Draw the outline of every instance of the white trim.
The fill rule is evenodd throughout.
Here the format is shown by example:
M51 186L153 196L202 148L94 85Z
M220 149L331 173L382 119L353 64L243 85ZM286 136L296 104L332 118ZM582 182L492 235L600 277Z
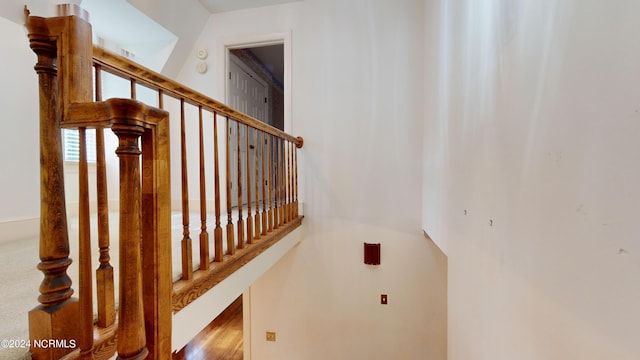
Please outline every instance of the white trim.
M221 39L221 43L222 51L218 52L220 57L218 63L218 73L223 81L218 83L218 90L220 94L224 94L225 103L228 103L228 96L227 75L230 69L229 60L230 50L234 49L282 44L284 48L284 78L283 82L284 90L284 131L288 133L293 133L292 114L292 89L291 72L292 68L291 31L276 33L240 35Z
M40 221L40 217L34 217L32 218L26 217L24 218L20 218L4 219L0 221L0 243L5 243L17 240L27 239L31 239L35 240L39 238Z

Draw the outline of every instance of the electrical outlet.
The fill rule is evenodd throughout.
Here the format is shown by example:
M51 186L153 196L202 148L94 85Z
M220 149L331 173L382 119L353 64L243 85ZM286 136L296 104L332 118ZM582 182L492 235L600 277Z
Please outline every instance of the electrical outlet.
M388 298L387 294L381 294L381 304L386 305L388 304Z
M266 334L266 340L269 341L276 341L276 332L271 331L267 331Z

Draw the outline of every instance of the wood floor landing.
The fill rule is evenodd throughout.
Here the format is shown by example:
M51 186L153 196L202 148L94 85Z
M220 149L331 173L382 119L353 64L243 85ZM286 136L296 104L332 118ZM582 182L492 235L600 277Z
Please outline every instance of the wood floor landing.
M243 315L242 296L240 296L203 330L183 348L173 355L173 360L217 360L239 360L243 359Z

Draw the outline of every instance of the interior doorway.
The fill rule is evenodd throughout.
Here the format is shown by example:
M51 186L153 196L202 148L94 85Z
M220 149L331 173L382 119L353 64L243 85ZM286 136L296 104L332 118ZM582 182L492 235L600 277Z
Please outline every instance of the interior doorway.
M227 104L236 109L265 123L284 131L285 105L285 96L284 79L285 75L284 52L284 43L255 46L230 48L228 53ZM240 169L246 169L247 151L252 151L251 158L258 157L258 163L262 163L262 147L255 143L256 139L254 130L230 121L229 125L231 159L240 159ZM241 185L243 205L254 199L248 199L247 178L246 173L241 179ZM238 171L237 166L231 166L232 189L237 187ZM232 207L238 206L238 196L232 196ZM255 160L249 163L250 174L254 173ZM258 198L264 199L263 194L259 193ZM249 145L245 146L248 140ZM262 191L261 186L258 191Z
M246 114L288 133L292 133L291 98L291 32L235 36L225 39L220 43L223 47L220 60L218 89L225 94L225 103L245 113L245 109L240 109L242 101L246 101ZM242 313L243 317L243 345L245 358L251 358L251 288L249 287L243 295ZM241 142L247 139L246 130L231 121L229 143L231 152L235 148L235 154L228 154L232 164L236 164L238 157L238 147L237 136L241 136ZM260 93L260 84L265 87L266 101L262 98L263 107L259 105L260 96L244 93L238 89L231 90L230 87L243 87L242 81L247 83L246 89L256 87L256 93ZM242 188L242 201L246 203L246 171L243 171ZM232 189L237 189L237 167L232 165ZM250 146L250 151L256 151L256 156L262 157L262 146ZM258 182L268 185L276 178L258 178ZM263 187L259 187L259 204L267 201L265 194L261 194ZM233 190L232 207L238 207L237 193ZM250 129L248 137L253 145L254 137ZM246 169L246 163L241 163L241 169ZM261 107L264 114L258 114ZM237 90L239 94L232 93Z
M227 86L227 101L229 105L238 109L259 120L269 124L284 131L285 103L285 84L284 43L263 45L253 45L245 47L234 47L229 49L227 62L229 74ZM264 95L259 99L258 94ZM266 112L262 112L264 108Z
M225 89L225 100L227 104L257 119L283 131L291 132L291 45L291 33L279 33L229 39L225 43L224 71L222 77ZM246 149L259 159L258 164L262 163L262 146L256 146L255 134L232 121L229 123L230 139L229 137L232 164L236 164L239 155L241 163L240 168L246 170ZM251 287L243 295L246 301L242 304L243 322L243 345L245 358L251 358L251 316L250 299ZM238 175L237 166L231 166L232 189L237 189ZM243 204L247 201L247 179L245 173L241 180ZM262 194L262 187L258 187L258 200L255 200L255 206L266 201L266 194ZM258 178L258 182L264 182L268 187L275 178ZM238 196L232 196L232 207L238 207ZM241 146L238 152L238 141L245 145L248 138L251 146ZM255 160L248 165L253 168L248 172L253 175ZM260 141L266 140L260 136Z

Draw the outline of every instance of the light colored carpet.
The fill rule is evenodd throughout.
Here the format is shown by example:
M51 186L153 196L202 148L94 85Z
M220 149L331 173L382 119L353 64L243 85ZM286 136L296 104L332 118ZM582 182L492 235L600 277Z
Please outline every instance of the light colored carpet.
M0 293L2 297L0 304L0 340L4 346L0 348L0 359L4 360L23 359L30 359L29 349L23 348L6 348L6 340L20 340L25 341L29 339L28 332L28 311L38 305L37 298L39 294L38 287L43 278L42 273L35 268L39 261L38 252L38 239L16 239L12 241L0 243L0 269L2 269L2 276L0 276Z
M29 340L28 325L28 312L38 305L37 298L39 294L38 288L43 278L42 274L36 267L39 262L39 240L35 238L25 238L21 239L13 239L0 242L0 269L3 273L0 277L0 352L0 360L15 360L32 359L27 348L12 348L2 347L2 340L12 340L25 341ZM181 277L181 252L180 242L183 236L182 215L175 211L172 215L172 264L174 281ZM71 257L75 262L68 268L68 273L73 282L72 286L77 292L78 226L78 218L70 218L68 222ZM111 264L115 269L116 304L117 303L118 231L118 213L110 213ZM193 267L195 271L199 266L199 249L200 217L199 213L191 213L190 218L190 226L193 254ZM94 216L91 227L92 243L93 251L92 268L97 269L99 255L96 232L97 226ZM209 234L210 259L213 260L215 215L207 214L207 230ZM225 212L222 217L221 222L223 229L227 221ZM226 231L223 231L223 245L226 252ZM237 211L233 211L233 222L237 222ZM96 301L95 294L96 284L94 276L94 310Z

